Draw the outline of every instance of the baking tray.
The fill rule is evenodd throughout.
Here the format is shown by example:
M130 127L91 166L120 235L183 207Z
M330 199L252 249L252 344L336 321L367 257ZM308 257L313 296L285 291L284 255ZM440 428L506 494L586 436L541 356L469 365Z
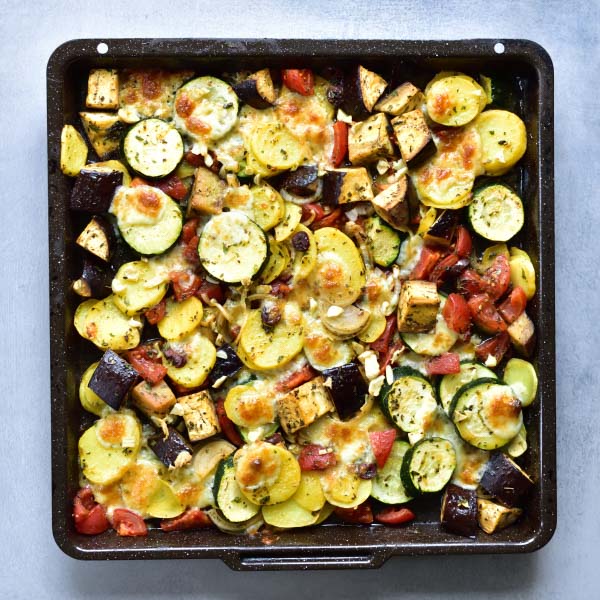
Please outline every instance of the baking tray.
M551 539L556 526L554 260L553 131L553 65L544 49L532 41L483 39L451 41L346 40L90 39L70 41L58 47L49 60L47 71L51 375L52 429L52 518L55 541L66 554L79 559L219 558L235 570L375 568L394 555L517 553L536 551ZM509 108L520 114L528 127L528 151L510 180L526 201L526 227L517 240L532 257L538 274L538 291L529 308L539 334L536 358L540 384L537 403L529 409L526 420L530 445L524 464L537 483L525 507L525 516L516 525L488 537L482 531L474 541L445 533L439 525L439 498L418 502L418 519L407 527L332 525L283 532L268 546L258 537L230 536L215 529L165 534L154 529L144 538L118 537L114 531L91 537L80 535L74 529L70 508L78 486L77 439L89 422L78 402L77 385L84 368L100 354L77 335L71 322L78 299L69 289L80 262L73 243L77 230L67 205L72 181L59 170L60 133L64 123L78 124L77 112L83 104L87 72L91 67L159 66L175 68L191 67L200 72L219 72L243 68L343 65L359 62L390 78L426 78L438 70L458 70L509 77L512 90Z

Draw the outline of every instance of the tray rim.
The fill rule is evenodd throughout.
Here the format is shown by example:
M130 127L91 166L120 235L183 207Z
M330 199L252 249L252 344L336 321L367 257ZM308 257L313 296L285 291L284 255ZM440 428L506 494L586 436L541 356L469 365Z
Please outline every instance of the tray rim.
M268 546L257 552L257 546L212 546L187 548L180 545L149 547L139 544L126 548L119 547L91 550L81 548L69 538L66 526L65 502L67 498L66 433L63 423L64 402L59 392L64 387L65 375L62 360L66 355L64 318L65 294L61 286L65 273L63 260L49 260L50 292L52 495L52 532L58 547L70 557L85 560L191 558L220 558L234 570L324 569L379 567L392 556L405 555L523 553L536 551L548 543L556 530L556 414L554 298L554 160L552 143L543 147L538 145L535 174L539 188L537 210L545 215L539 225L539 236L536 240L539 250L539 324L544 332L544 339L538 350L538 360L544 369L544 377L540 379L540 393L544 397L540 412L540 474L552 473L549 481L544 477L536 484L540 486L541 524L527 540L519 542L481 542L385 544L334 546ZM48 203L50 258L64 255L66 245L60 229L60 215L66 211L56 185L57 178L63 177L52 158L56 156L56 146L50 133L63 127L63 73L76 60L106 58L103 60L131 58L132 48L137 52L136 57L184 58L193 55L243 56L254 57L318 57L345 58L349 53L366 58L383 59L396 55L412 58L458 59L481 58L486 52L497 61L519 59L529 64L537 73L539 80L538 112L540 141L544 133L553 135L554 116L553 107L554 72L552 61L547 51L537 42L516 38L483 38L452 40L419 40L363 39L354 40L295 38L88 38L68 40L55 49L47 63ZM96 46L103 42L109 46L109 54L99 55ZM506 47L503 54L494 54L493 45L500 42ZM304 551L314 555L300 556Z

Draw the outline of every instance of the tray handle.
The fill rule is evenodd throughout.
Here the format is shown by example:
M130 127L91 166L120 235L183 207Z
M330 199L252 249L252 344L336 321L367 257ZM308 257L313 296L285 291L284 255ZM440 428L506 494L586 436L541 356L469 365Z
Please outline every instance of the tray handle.
M368 551L356 551L348 553L339 553L331 550L327 550L316 555L303 555L303 551L287 554L252 553L229 552L221 559L232 569L238 571L287 570L334 569L366 569L379 568L390 556L382 549L372 549Z

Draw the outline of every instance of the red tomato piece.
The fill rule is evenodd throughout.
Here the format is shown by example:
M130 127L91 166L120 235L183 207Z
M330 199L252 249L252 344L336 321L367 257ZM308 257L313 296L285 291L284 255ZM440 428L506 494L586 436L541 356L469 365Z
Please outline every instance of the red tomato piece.
M415 519L415 515L414 512L407 508L402 508L390 507L383 510L375 515L375 520L380 523L392 525L396 525L409 522Z
M186 245L184 249L182 254L185 260L194 265L199 264L198 246L199 240L199 236L198 235L192 237Z
M430 376L437 375L455 374L460 372L460 356L456 353L448 352L446 353L432 358L427 362L426 367L427 372Z
M174 271L168 274L173 286L173 290L176 301L180 302L196 294L200 287L202 282L201 278L195 274L187 271Z
M309 381L315 377L315 373L310 365L306 364L300 369L289 375L277 383L275 387L276 390L282 392L287 392L294 389L300 385Z
M244 443L234 423L229 418L226 413L224 406L224 399L220 398L216 402L215 406L220 426L223 433L228 440L237 447L241 447Z
M139 347L128 352L127 357L130 363L143 379L152 385L155 385L159 383L163 380L167 373L167 368L159 362L152 360L148 355L144 347Z
M128 537L143 536L147 535L148 532L146 524L142 517L136 513L127 509L118 508L113 511L113 527L116 531L118 535Z
M391 345L390 345L386 352L383 356L383 360L380 361L380 374L385 374L387 366L391 364L392 359L397 350L401 350L404 346L402 342L403 341L399 341Z
M434 267L429 276L429 281L436 283L439 287L448 277L452 269L459 261L459 256L455 254L449 254L441 259Z
M162 299L160 302L145 312L144 315L146 319L151 325L155 325L165 317L166 311L166 300Z
M343 162L346 156L348 149L348 124L342 121L336 121L333 125L334 141L333 143L332 160L334 167L339 167Z
M493 334L506 331L507 325L494 305L492 300L488 294L478 294L471 297L468 301L469 308L475 325L485 332Z
M373 512L370 503L367 501L354 508L348 508L334 507L334 513L343 521L348 523L367 524L373 524Z
M197 235L197 230L199 222L199 219L195 218L187 220L183 226L181 238L183 243L188 244L193 237Z
M482 278L485 285L485 290L493 300L496 300L502 296L507 290L510 284L510 267L507 258L503 255L497 255L493 264L485 272Z
M190 164L191 166L196 167L204 166L204 158L200 155L189 151L184 154L184 160Z
M485 289L485 283L478 273L471 269L465 269L457 280L457 291L468 296L484 293Z
M456 240L454 253L461 257L467 257L470 255L472 248L472 239L470 234L466 227L462 226L459 226L456 231Z
M97 535L107 530L110 526L103 506L95 502L93 493L89 487L85 487L78 491L73 503L73 514L76 530L80 533L87 535Z
M292 291L292 287L281 281L275 281L271 283L271 294L279 298L285 298Z
M382 469L385 465L390 453L397 434L396 429L389 429L389 430L369 432L370 441L378 468Z
M320 204L314 203L308 203L301 206L302 212L302 222L310 224L321 219L325 214L323 208Z
M451 293L447 298L443 309L442 314L449 328L458 333L465 333L469 330L471 323L471 314L469 306L463 297L459 294L455 293Z
M283 83L288 89L304 96L310 96L314 94L314 75L311 69L284 69L282 72L282 77Z
M140 177L135 177L131 180L130 187L136 187L144 185L150 185L150 183L146 180Z
M325 227L332 227L341 228L344 218L341 208L337 208L317 221L314 221L310 227L314 230Z
M426 246L423 246L419 260L410 274L409 279L414 280L427 280L441 256L441 252L432 249Z
M216 283L212 283L208 281L204 280L201 284L196 294L198 296L207 304L213 299L220 304L224 303L225 297L222 287Z
M370 346L373 351L380 353L386 352L397 329L397 319L395 313L386 317L386 326L383 333L373 342L372 342Z
M517 286L513 289L508 297L498 308L498 310L506 322L509 324L513 323L525 310L527 302L527 298L525 293L522 288Z
M174 518L161 520L160 525L161 529L166 532L203 528L212 526L212 522L208 516L203 510L196 508L190 508L180 515Z
M485 362L491 354L496 359L496 363L499 363L503 358L510 346L510 335L506 332L502 332L482 342L474 348L476 356L481 362Z
M317 470L323 470L328 468L337 464L337 460L334 453L326 450L323 446L316 444L309 444L302 447L298 460L301 469L306 471Z
M183 200L187 196L188 188L178 176L173 174L163 179L159 180L154 183L154 187L159 189L172 198L179 201Z

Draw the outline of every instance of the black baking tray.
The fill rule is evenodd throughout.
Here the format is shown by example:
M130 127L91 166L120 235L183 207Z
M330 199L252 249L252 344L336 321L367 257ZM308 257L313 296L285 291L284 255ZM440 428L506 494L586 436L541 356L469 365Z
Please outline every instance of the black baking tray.
M372 568L380 566L393 555L520 553L537 550L551 540L556 524L555 405L555 346L553 112L553 67L550 57L541 46L528 40L480 39L458 41L218 39L91 39L70 41L58 47L49 60L47 73L51 380L52 426L52 518L55 541L66 554L79 559L219 558L235 570ZM72 181L59 171L60 134L64 123L78 124L88 70L93 67L160 66L167 68L192 67L199 73L287 66L319 67L360 63L393 80L404 76L422 84L437 70L453 70L491 74L507 80L511 87L507 108L521 114L529 133L527 152L510 180L526 201L526 227L517 240L532 257L538 274L538 290L530 308L538 333L536 360L540 383L537 402L529 409L526 421L530 447L522 463L537 483L525 507L525 516L514 526L490 536L480 532L474 541L445 533L439 525L439 499L418 503L418 520L405 527L330 525L283 532L269 545L257 537L231 536L214 529L165 534L155 528L144 538L118 537L113 530L92 538L76 533L71 516L72 499L78 488L77 439L87 424L77 396L78 381L85 367L99 354L73 330L73 316L78 300L69 287L79 265L74 242L77 233L67 204Z

